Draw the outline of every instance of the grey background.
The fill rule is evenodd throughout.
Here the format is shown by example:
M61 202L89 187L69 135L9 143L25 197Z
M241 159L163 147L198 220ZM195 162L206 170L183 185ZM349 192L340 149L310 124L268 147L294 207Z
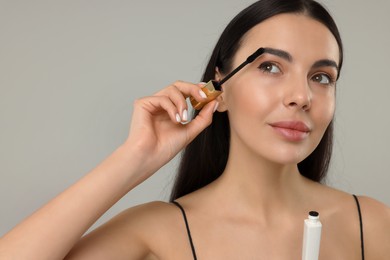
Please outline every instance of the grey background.
M198 82L210 52L223 28L234 15L253 1L241 0L185 1L181 0L153 1L98 0L94 1L13 0L0 2L0 236L17 223L93 168L123 142L127 135L132 108L132 103L135 98L151 94L178 79L194 82ZM367 1L359 0L329 0L323 1L334 16L342 34L345 46L345 67L338 85L337 101L335 153L328 184L352 193L368 195L390 205L388 186L390 182L390 174L387 166L390 161L389 144L390 123L389 110L389 73L390 19L388 13L390 3L386 0ZM171 182L177 163L176 158L151 178L127 195L100 219L98 225L124 209L136 204L154 200L164 200L168 198Z

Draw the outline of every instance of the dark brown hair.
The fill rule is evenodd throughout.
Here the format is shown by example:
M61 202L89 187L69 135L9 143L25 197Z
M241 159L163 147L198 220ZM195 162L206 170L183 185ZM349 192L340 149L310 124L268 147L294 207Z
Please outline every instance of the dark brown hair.
M341 38L337 27L333 19L325 8L317 2L312 0L260 0L251 5L239 13L227 26L220 37L212 53L209 61L204 73L202 80L204 82L214 79L216 66L223 74L227 74L231 69L233 57L239 48L244 35L253 27L267 19L276 15L286 13L294 13L306 15L324 24L331 32L334 36L339 46L340 58L338 66L340 75L343 59L343 50ZM191 142L185 149L182 155L181 162L171 195L170 202L202 187L210 183L220 176L224 170L226 165L229 153L230 135L229 122L227 112L220 113L218 112L213 115L212 124L208 127ZM301 174L314 181L321 182L326 176L331 158L333 142L333 119L325 132L319 144L313 152L306 158L298 164L298 168ZM193 115L196 116L198 112Z

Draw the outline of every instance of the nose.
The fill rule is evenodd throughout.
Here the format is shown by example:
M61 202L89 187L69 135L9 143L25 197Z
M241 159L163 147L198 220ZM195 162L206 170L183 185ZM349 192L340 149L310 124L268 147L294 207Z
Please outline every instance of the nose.
M306 78L302 79L303 80L298 80L290 81L285 92L284 99L284 105L289 108L302 109L300 110L306 111L310 109L311 108L312 98L312 92L309 84Z

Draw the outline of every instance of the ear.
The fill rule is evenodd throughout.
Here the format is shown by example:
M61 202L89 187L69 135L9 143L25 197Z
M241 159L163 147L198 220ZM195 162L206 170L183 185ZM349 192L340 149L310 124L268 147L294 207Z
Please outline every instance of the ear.
M223 86L221 86L222 95L221 93L216 99L219 103L217 110L219 112L223 112L227 111L227 108L225 100L225 92L223 88ZM214 77L217 82L221 81L223 77L222 76L220 72L218 67L216 67L215 70L215 77Z
M215 75L214 79L219 82L220 81L221 81L223 77L222 76L220 72L218 67L216 67L215 70Z

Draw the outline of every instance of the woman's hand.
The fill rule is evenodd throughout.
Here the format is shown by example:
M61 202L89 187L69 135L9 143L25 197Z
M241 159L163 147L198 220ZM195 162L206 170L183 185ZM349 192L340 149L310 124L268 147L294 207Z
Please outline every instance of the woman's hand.
M201 102L206 100L206 96L201 89L204 84L194 84L178 81L158 92L152 96L142 98L135 101L133 114L129 136L125 144L137 149L144 157L147 163L145 164L151 167L146 171L150 174L162 166L170 160L181 150L188 144L203 130L212 122L212 115L218 105L217 101L210 101L195 118L189 123L188 107L185 99L190 96Z

